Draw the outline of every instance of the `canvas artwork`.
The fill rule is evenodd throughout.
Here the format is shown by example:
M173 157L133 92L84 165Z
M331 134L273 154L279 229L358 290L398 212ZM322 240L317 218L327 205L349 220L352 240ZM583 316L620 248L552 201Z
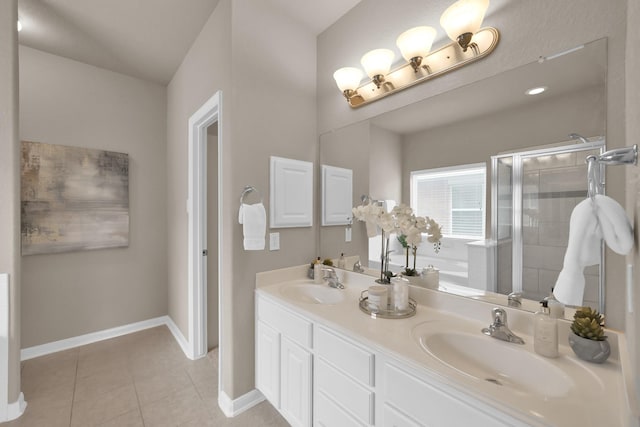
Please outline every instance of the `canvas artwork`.
M21 170L21 219L22 255L29 255L120 247L129 246L129 159L127 154L100 150L23 141L21 148L22 159Z

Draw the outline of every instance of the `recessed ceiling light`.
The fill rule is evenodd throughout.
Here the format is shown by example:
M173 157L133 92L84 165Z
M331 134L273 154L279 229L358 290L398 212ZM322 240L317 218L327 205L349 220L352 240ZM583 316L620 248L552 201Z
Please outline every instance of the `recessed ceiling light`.
M542 87L537 87L529 89L525 92L528 95L535 95L540 94L546 91L548 87L544 87L540 86Z
M22 29L23 27L21 22L20 21L19 19L17 22L17 30L18 32L22 31Z

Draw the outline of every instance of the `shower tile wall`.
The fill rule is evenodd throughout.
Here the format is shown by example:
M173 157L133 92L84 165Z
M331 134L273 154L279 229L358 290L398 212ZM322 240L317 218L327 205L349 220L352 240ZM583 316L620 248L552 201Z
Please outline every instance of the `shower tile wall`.
M574 207L587 196L586 189L586 167L584 160L588 152L570 153L524 159L523 166L523 290L526 298L540 300L549 294L561 270L568 241L570 216ZM585 270L586 287L584 300L585 304L596 307L599 269L597 265Z

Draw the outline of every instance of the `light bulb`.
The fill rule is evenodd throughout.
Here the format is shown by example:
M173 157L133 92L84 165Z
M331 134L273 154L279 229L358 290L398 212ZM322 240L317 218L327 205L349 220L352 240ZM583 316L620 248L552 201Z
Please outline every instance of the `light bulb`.
M367 53L361 58L361 62L368 76L373 79L376 76L388 74L395 55L390 49L375 49Z
M363 73L360 69L352 67L346 67L338 69L334 72L333 76L339 89L343 92L350 90L355 91L359 87L363 74Z
M428 55L430 51L437 32L434 28L427 26L418 26L410 29L404 32L397 38L396 43L402 54L405 60L410 61L414 58L419 57L424 57Z
M481 27L484 16L489 5L489 0L460 0L448 7L441 16L440 23L451 40L458 41L465 51L472 37Z

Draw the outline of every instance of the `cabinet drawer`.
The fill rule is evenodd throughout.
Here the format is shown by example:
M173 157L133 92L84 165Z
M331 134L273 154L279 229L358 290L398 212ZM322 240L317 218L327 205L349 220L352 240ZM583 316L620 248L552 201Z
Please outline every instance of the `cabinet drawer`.
M384 420L383 421L382 427L425 427L418 423L417 423L398 411L386 404L384 405L383 416Z
M373 424L374 416L374 393L320 359L316 363L314 368L315 372L315 386L317 391L316 395L323 393L330 397L342 407L344 411L348 413L358 420L368 424Z
M316 354L359 381L370 386L374 386L374 354L322 327L317 327L314 342L314 347L316 350Z
M296 315L280 306L269 301L263 298L258 298L258 310L257 308L258 319L274 328L282 334L306 348L310 348L312 344L312 323L305 319Z
M365 425L355 420L340 407L324 394L320 392L315 395L314 406L314 426L319 427L364 427Z
M385 365L384 392L386 401L402 412L428 426L472 425L476 427L484 427L509 426L496 418L492 417L481 409L468 404L469 398L465 396L454 396L439 390L404 371L392 365Z

